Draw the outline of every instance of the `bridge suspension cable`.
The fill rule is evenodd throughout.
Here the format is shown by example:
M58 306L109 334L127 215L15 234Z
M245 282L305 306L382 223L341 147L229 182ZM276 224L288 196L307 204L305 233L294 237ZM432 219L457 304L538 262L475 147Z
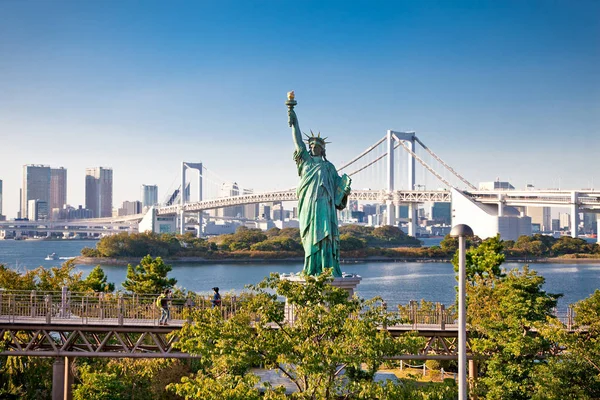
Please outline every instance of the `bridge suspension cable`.
M441 181L446 185L449 187L453 186L445 179L440 175L431 167L424 161L415 153L402 141L394 134L394 138L397 140L399 145L403 146L404 149L411 155L424 167ZM398 146L397 144L396 147Z
M415 135L415 141L420 144L423 149L425 150L439 162L448 170L455 176L472 189L477 191L477 188L454 170L454 169L447 164L438 156L430 149L419 139Z
M388 153L386 152L380 156L364 166L348 174L348 176L352 176L365 169L370 166L374 164L388 155Z
M382 143L382 142L386 140L386 136L385 136L373 145L368 148L362 153L349 162L342 166L343 167L338 168L338 172L344 169L357 161L369 153ZM358 170L348 175L350 176L358 172L372 164L382 158L383 157L381 157L376 160L361 169Z

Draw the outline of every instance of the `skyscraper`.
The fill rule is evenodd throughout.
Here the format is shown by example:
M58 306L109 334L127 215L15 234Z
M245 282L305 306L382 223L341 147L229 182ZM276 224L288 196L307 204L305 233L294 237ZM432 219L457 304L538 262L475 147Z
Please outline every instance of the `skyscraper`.
M547 232L552 231L551 218L551 208L549 207L528 206L526 209L526 215L531 217L532 221L532 224L537 225L535 231Z
M244 206L234 206L230 207L224 207L217 210L217 216L230 217L243 217L244 210ZM237 183L233 182L234 183L223 183L221 187L221 197L228 197L239 196L240 192L239 187Z
M50 197L50 192L51 170L49 166L41 165L23 165L23 183L21 201L21 216L25 217L29 215L28 210L29 200L38 200L47 204L49 203Z
M95 168L86 168L85 187L85 200L86 208L92 211L94 218L108 217L112 216L113 179L113 172L111 168L95 167Z
M148 185L142 184L142 206L143 208L152 206L158 203L158 187L155 185Z
M2 180L0 180L0 216L4 215L2 213Z
M61 210L66 203L67 205L67 170L62 167L58 168L51 168L50 189L50 196L49 209L50 215L54 209Z

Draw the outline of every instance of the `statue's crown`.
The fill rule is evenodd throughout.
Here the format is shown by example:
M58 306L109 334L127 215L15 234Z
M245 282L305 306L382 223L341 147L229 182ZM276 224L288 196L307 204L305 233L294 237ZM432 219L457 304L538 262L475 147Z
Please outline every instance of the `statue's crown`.
M314 143L324 148L326 144L331 143L326 141L327 137L322 138L320 134L320 132L318 132L317 136L315 136L311 129L311 134L310 136L305 133L304 133L307 138L306 141L309 145L312 143Z

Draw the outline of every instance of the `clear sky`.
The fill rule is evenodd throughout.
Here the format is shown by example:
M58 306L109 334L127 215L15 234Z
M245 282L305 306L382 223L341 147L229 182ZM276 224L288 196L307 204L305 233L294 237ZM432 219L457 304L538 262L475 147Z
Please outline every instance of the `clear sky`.
M332 140L327 157L336 164L349 160L384 135L387 129L412 130L431 148L470 181L509 180L516 186L580 188L600 185L600 2L595 0L487 1L181 1L30 1L0 0L0 177L4 182L4 215L16 217L23 164L46 164L68 168L68 203L83 204L85 167L104 166L114 169L114 207L124 200L138 200L141 184L158 184L160 199L178 178L181 161L200 162L226 179L257 190L292 188L298 178L291 157L293 147L284 104L286 91L294 89L299 103L297 110L302 129L320 130Z

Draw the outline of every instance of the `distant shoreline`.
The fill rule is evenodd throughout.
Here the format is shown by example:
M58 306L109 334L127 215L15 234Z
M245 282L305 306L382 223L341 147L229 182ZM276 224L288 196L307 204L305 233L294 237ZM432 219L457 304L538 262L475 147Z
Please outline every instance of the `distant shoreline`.
M285 263L303 263L303 257L281 258L282 259L249 258L236 258L214 259L198 257L181 257L179 258L163 258L163 261L168 264L187 264L191 263L198 264L242 264L255 263L262 264ZM450 263L452 258L441 258L437 259L433 258L405 257L407 258L377 256L372 257L358 258L343 258L340 264L356 264L370 262L388 262L405 263L409 262L426 263ZM521 258L516 259L506 257L505 263L521 263L525 264L532 263L557 264L600 264L600 258L556 258L523 259ZM120 258L88 257L78 256L73 260L76 264L93 265L121 265L126 266L129 264L135 265L139 264L141 257L118 257Z

